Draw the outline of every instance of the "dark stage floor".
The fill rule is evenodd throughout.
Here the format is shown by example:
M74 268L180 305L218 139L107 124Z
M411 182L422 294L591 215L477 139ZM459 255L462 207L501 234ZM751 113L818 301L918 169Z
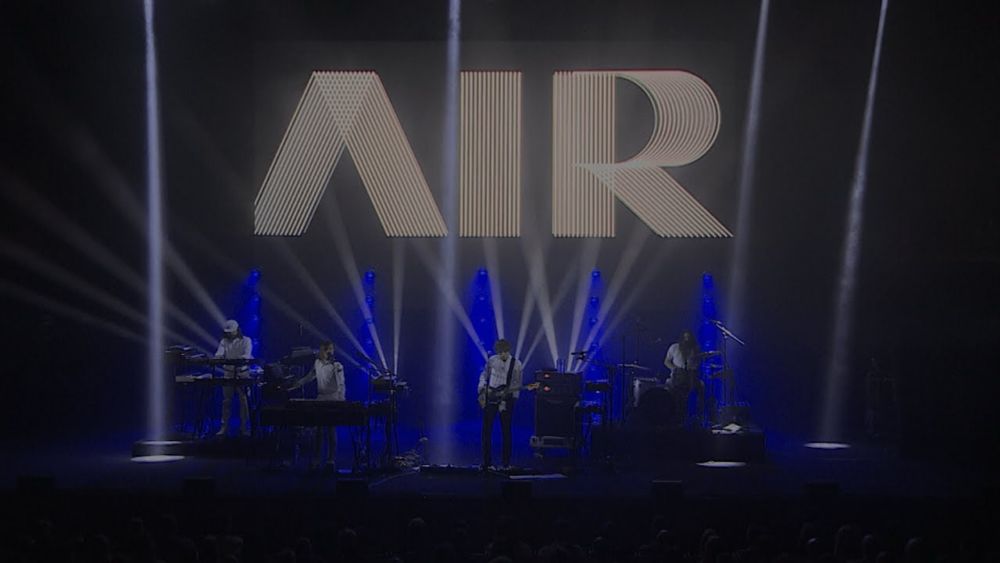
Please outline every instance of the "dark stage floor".
M466 445L453 459L469 460L450 472L434 465L434 471L414 469L368 476L370 496L444 496L478 498L499 495L504 481L530 480L534 497L589 498L641 498L650 495L652 479L681 481L684 496L695 498L784 498L802 495L807 483L836 482L843 496L913 498L976 498L996 483L987 465L902 460L889 445L857 444L847 450L828 452L806 449L800 443L768 436L766 460L735 468L702 467L692 461L630 462L600 462L584 457L574 467L566 457L535 458L527 445L515 449L514 465L527 474L516 477L495 473L484 474L460 469L474 465L478 444ZM9 491L16 488L19 476L51 476L57 490L169 494L181 491L186 478L212 477L216 494L234 496L260 495L271 496L327 495L336 492L338 481L352 476L343 467L351 457L342 438L340 447L342 468L338 474L308 469L305 459L291 467L241 455L188 457L179 461L152 464L134 463L130 457L131 437L61 444L5 443L0 471L0 489ZM240 454L246 450L234 446L230 451Z

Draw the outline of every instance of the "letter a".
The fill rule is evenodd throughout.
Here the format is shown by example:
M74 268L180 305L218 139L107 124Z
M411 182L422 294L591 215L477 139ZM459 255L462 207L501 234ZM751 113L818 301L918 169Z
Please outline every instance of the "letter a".
M345 148L351 153L362 181L387 237L442 237L448 235L446 226L378 75L374 72L314 71L310 78L255 201L255 235L298 236L307 230L320 200Z

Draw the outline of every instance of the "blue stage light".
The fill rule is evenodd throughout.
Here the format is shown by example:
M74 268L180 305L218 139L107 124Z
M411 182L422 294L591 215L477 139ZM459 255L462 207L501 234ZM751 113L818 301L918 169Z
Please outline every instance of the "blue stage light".
M249 271L242 287L237 288L236 307L231 316L239 322L243 334L251 338L254 346L253 354L257 357L261 357L263 351L260 346L261 338L262 314L262 300L257 288L258 283L262 276L261 270L256 268Z

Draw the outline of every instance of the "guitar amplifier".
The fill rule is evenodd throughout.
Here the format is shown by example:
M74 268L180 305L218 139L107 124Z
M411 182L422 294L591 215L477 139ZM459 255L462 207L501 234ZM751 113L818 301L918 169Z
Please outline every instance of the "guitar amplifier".
M572 397L576 398L582 396L582 387L583 379L581 373L565 373L552 370L540 370L535 372L535 379L539 386L537 392L540 397Z
M535 398L534 429L534 436L541 436L574 438L579 434L580 422L576 407L579 401L575 397L567 396L547 396L543 394L537 394Z

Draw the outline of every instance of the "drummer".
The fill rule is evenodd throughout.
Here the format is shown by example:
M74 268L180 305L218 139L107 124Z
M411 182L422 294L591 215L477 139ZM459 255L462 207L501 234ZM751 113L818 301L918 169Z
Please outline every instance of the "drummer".
M670 376L667 382L667 387L674 395L682 409L686 413L688 400L691 393L697 393L695 418L705 412L705 385L698 376L702 355L701 350L691 330L685 328L681 333L678 341L669 346L662 364L670 370Z

